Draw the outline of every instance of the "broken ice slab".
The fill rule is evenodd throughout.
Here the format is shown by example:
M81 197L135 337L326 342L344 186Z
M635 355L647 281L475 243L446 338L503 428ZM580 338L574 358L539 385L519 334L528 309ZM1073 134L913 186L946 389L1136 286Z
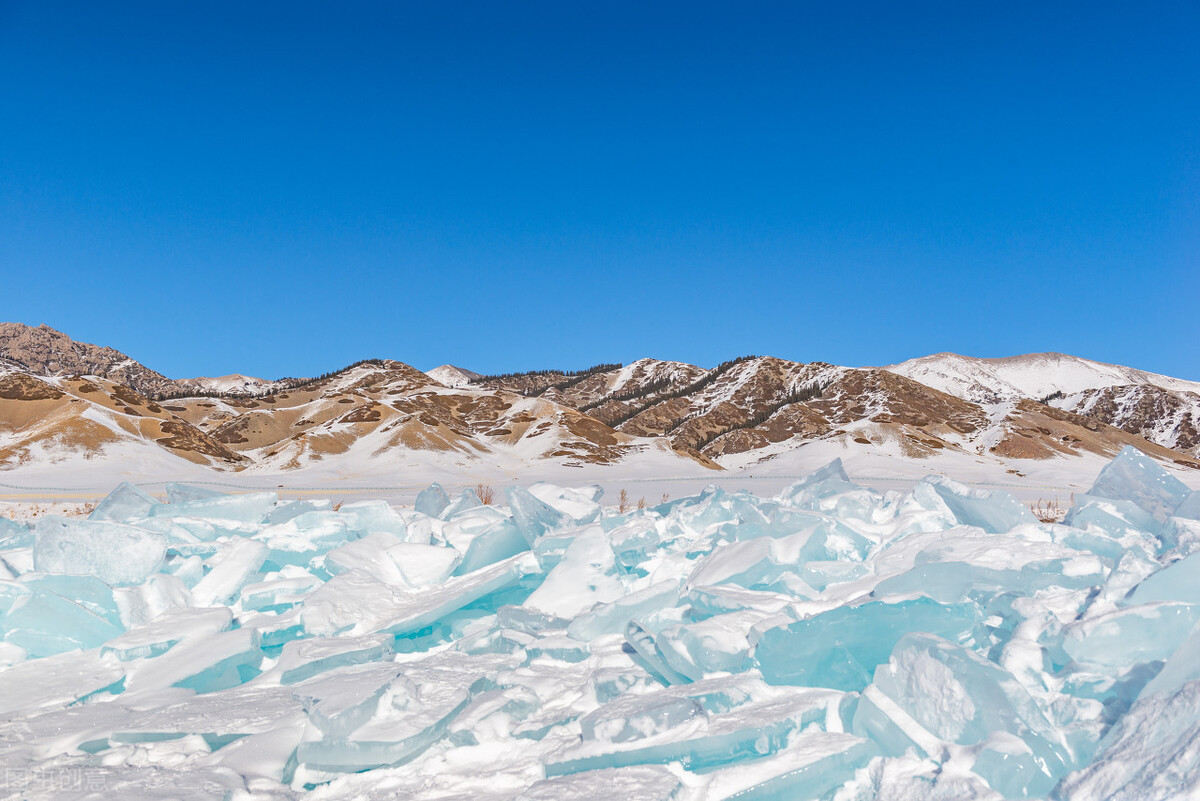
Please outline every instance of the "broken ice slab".
M12 520L7 517L0 515L0 551L14 548L31 547L34 541L34 533L25 525Z
M770 614L777 614L793 606L796 598L788 594L746 589L730 585L716 585L714 586L694 586L687 593L686 599L690 606L692 619L699 620L721 614L745 610L757 610Z
M437 517L444 521L449 521L459 517L470 510L483 506L476 492L469 488L463 490L449 502Z
M125 674L124 666L113 656L101 654L98 649L75 651L22 662L0 671L0 714L64 705L119 683Z
M300 499L280 503L264 516L262 523L268 525L281 524L309 511L327 511L331 509L330 501L313 501Z
M306 770L329 773L358 772L387 765L398 765L412 759L444 736L448 725L470 700L469 684L454 680L444 681L414 669L412 678L402 675L387 686L386 694L379 699L374 718L354 728L350 734L335 734L319 740L302 742L297 750L297 760ZM363 687L374 682L350 681L340 690L357 698ZM349 678L355 671L380 670L402 666L376 664L342 670ZM337 677L330 674L329 681ZM313 707L310 717L317 711Z
M929 634L915 633L900 639L887 663L876 668L873 684L860 702L853 724L854 733L870 737L895 756L914 746L930 756L940 757L940 742L983 747L972 769L1008 798L1043 797L1070 767L1070 754L1061 733L1055 730L1036 700L1010 673L968 649Z
M207 487L182 483L168 482L165 487L169 504L178 504L187 502L227 496L229 494Z
M663 693L657 693L639 698L619 699L607 706L629 704L629 715L640 709L646 713L626 728L605 724L604 736L586 737L576 746L568 748L553 757L546 767L547 777L595 769L678 762L687 770L702 770L774 754L786 745L791 733L811 723L825 720L829 706L841 695L833 691L805 689L776 699L752 702L721 713L687 715L685 710L651 709L664 703ZM618 741L607 737L611 735L629 737Z
M600 517L601 511L600 505L589 494L545 482L536 482L528 487L528 492L563 515L574 525L582 525L594 522Z
M1131 446L1125 446L1116 457L1104 467L1087 495L1133 502L1160 522L1165 521L1192 492L1182 481L1168 473L1157 461Z
M396 566L407 584L413 587L425 587L440 583L457 571L462 557L454 548L444 546L405 542L388 547L387 555Z
M227 607L210 608L181 608L167 610L151 620L107 641L101 650L105 654L111 653L123 661L156 657L161 655L181 641L187 639L203 641L212 635L228 630L232 622L232 613Z
M150 516L173 517L190 517L210 519L231 520L248 523L262 523L265 517L276 505L278 498L275 492L254 492L236 495L218 495L171 503L153 508Z
M128 482L123 482L98 503L89 515L87 519L122 523L126 523L150 516L151 509L162 504L147 492Z
M392 645L393 639L390 635L370 635L359 637L310 638L289 642L284 645L276 666L280 671L280 683L292 684L306 680L321 673L353 665L387 660L393 653Z
M44 572L92 575L113 586L138 584L162 568L166 553L166 541L162 535L131 526L103 521L69 519L50 515L37 523L34 561L36 569Z
M369 534L330 551L325 555L323 563L325 570L331 575L337 575L353 569L358 569L389 585L405 586L409 585L397 564L389 557L388 548L401 544L401 540L392 533L382 531Z
M703 620L666 627L655 635L655 641L663 657L673 669L695 681L707 674L724 672L733 673L743 672L750 667L755 624L774 617L772 613L754 610L740 610L710 617ZM787 616L789 622L796 620L796 616Z
M1134 542L1145 542L1150 537L1154 542L1154 550L1162 552L1173 545L1169 540L1166 526L1145 510L1131 501L1109 499L1088 495L1077 496L1073 505L1063 520L1063 524L1120 541L1125 547Z
M610 602L597 604L586 612L576 617L568 626L568 632L571 636L584 641L589 641L603 635L622 633L631 620L648 615L658 610L674 605L679 597L679 581L668 580L653 584Z
M370 500L342 504L337 513L349 521L350 527L363 535L383 533L391 534L400 541L408 541L407 525L403 517L385 500Z
M1192 491L1179 505L1174 511L1174 515L1178 517L1194 520L1200 520L1200 491Z
M551 569L540 586L525 601L526 606L565 618L573 618L598 603L609 603L625 595L624 586L617 574L615 559L606 535L600 526L590 526L574 536L557 565Z
M668 767L654 765L638 765L620 768L606 768L542 780L535 783L516 797L515 801L612 801L616 799L636 799L640 801L676 801L681 798L682 782Z
M122 632L124 628L114 610L107 613L84 601L71 599L48 589L34 587L31 592L19 596L0 620L0 628L4 633L4 641L19 646L33 659L72 650L94 648Z
M1153 573L1137 584L1129 594L1127 602L1131 604L1137 604L1155 601L1177 601L1200 604L1200 552L1186 557L1167 566Z
M978 527L989 533L1000 533L1008 531L1018 525L1037 522L1036 518L1028 508L1009 493L1004 491L973 490L951 479L943 477L927 477L921 481L935 492L952 512L959 524Z
M351 528L349 519L331 511L313 511L301 514L283 523L268 526L254 535L255 539L266 544L270 550L267 560L275 571L286 565L307 566L316 557L358 538L361 533Z
M438 517L449 504L449 498L441 485L435 482L420 492L415 499L414 506L415 511L430 517Z
M256 675L263 658L258 631L250 628L241 628L221 632L194 639L183 639L160 656L127 663L127 692L139 692L170 687L177 687L194 690L199 693L207 693L230 688L241 684Z
M1074 622L1065 629L1063 648L1075 661L1105 668L1127 669L1141 662L1149 662L1168 659L1187 637L1200 616L1200 607L1189 603L1169 602L1155 602L1125 608Z
M618 564L626 571L636 572L642 563L657 550L661 540L654 518L636 517L608 531L609 542Z
M838 607L801 621L766 631L757 645L754 659L770 684L828 687L843 690L860 690L870 683L875 668L887 661L896 642L907 632L928 632L953 641L969 638L982 618L975 603L941 604L926 597L892 603L874 601L855 606Z
M243 587L240 594L240 603L243 610L268 610L278 611L298 604L309 594L323 584L321 580L304 569L289 565L277 573L272 573L261 581Z
M704 788L705 797L730 801L773 801L785 799L823 798L847 782L878 753L872 741L848 733L808 729L791 733L785 748L767 759L752 760L716 770L707 776L707 783Z
M383 583L358 569L336 576L307 597L302 606L301 616L308 633L320 636L388 632L399 635L418 631L437 622L442 618L486 596L513 585L537 569L532 554L525 553L467 575L451 578L439 586L411 593Z
M788 486L776 496L781 503L799 508L806 508L813 502L825 497L855 490L859 487L850 481L840 458L835 459L803 478Z
M388 662L346 664L296 684L291 689L292 695L302 704L309 719L320 731L324 738L345 738L368 721L377 713L380 700L402 672L402 666Z
M522 487L514 486L506 489L508 504L514 521L523 537L531 547L545 534L569 523L568 517L539 499Z
M1089 765L1066 777L1055 790L1054 798L1063 801L1089 801L1102 798L1114 801L1169 801L1200 796L1200 772L1197 768L1196 744L1200 741L1200 681L1189 681L1174 691L1157 693L1140 699L1106 733L1095 756Z
M447 615L488 596L515 585L524 578L538 572L537 564L531 553L524 553L472 573L451 578L439 586L420 590L404 599L392 609L389 621L378 630L398 635L414 632L431 625Z
M237 539L223 545L220 554L212 560L209 572L192 587L192 595L196 606L209 606L228 604L235 598L240 590L256 576L268 553L268 547L259 541L248 539Z
M213 742L228 742L238 737L303 726L304 716L301 704L293 698L289 688L275 687L237 686L217 692L195 695L180 689L134 696L124 694L113 701L140 713L128 720L109 737L115 743L153 742L196 733Z
M564 662L577 663L587 659L590 652L587 643L563 635L545 635L537 638L524 647L529 660L544 658Z

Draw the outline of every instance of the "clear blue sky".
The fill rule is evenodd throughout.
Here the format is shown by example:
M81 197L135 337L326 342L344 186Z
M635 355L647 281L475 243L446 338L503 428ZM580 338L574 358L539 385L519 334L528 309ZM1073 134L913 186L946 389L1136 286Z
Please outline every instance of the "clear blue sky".
M171 377L241 372L266 376L315 374L364 357L393 357L427 369L447 361L481 371L583 366L650 355L708 365L748 352L853 365L884 364L943 350L987 357L1051 349L1200 380L1200 5L1195 2L534 3L0 2L0 319L49 324L81 340L112 345Z

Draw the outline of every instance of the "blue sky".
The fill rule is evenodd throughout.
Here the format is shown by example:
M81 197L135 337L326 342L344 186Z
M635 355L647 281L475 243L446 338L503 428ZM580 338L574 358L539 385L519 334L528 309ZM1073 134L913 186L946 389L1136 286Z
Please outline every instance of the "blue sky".
M366 357L396 358L426 369L447 361L484 372L586 365L652 356L709 365L744 352L853 365L885 364L945 349L982 357L1055 350L1200 380L1200 6L1193 2L1109 3L224 3L0 2L0 319L52 325L81 340L112 345L173 378L205 374L308 375Z

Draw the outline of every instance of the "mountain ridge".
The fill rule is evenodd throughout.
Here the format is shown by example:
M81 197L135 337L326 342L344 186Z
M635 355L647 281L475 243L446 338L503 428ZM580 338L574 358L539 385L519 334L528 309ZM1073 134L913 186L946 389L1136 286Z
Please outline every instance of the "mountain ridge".
M447 364L424 373L398 360L368 359L315 378L265 381L236 374L212 379L170 380L117 351L74 341L53 329L0 323L0 470L71 458L101 459L109 452L166 452L191 462L221 470L290 471L321 465L395 464L399 466L435 462L468 470L483 464L520 466L543 461L569 466L628 466L650 460L664 469L687 464L709 469L765 462L819 440L850 449L884 449L912 461L948 453L1002 459L1050 459L1090 453L1106 457L1131 444L1163 461L1200 468L1200 395L1186 388L1195 383L1061 354L1035 354L988 361L941 353L882 368L853 368L820 362L800 363L769 356L743 356L707 369L681 362L644 358L627 365L601 365L571 373L544 370L489 377ZM1047 388L1051 397L1029 397Z

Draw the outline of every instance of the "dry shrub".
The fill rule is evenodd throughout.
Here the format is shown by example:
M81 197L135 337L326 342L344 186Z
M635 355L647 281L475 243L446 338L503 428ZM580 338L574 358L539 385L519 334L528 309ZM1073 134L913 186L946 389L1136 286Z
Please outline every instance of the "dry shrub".
M622 489L619 494L618 499L618 512L623 513L627 511L629 507L629 497L626 490Z
M639 511L643 511L646 507L646 501L644 497L638 499L637 508Z
M481 483L475 487L475 492L480 501L484 505L490 505L494 502L495 494L494 488L490 485Z
M1059 523L1065 516L1067 511L1061 507L1057 498L1052 499L1048 501L1040 497L1035 504L1031 504L1030 508L1035 517L1040 521L1044 523Z

